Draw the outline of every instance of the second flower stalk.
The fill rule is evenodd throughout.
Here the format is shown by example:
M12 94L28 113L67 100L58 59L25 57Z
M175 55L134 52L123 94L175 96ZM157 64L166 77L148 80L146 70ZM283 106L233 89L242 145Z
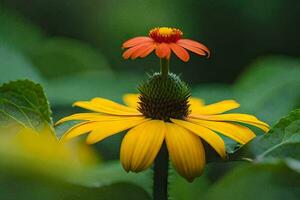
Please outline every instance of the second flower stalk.
M168 79L167 78L169 74L169 68L170 60L167 58L161 58L160 61L160 71L161 75L164 79Z

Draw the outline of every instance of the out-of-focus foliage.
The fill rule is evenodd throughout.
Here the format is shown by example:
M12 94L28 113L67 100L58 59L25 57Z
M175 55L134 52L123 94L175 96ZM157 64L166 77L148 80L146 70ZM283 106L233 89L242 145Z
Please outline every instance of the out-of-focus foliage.
M263 119L269 123L273 124L281 117L298 106L300 101L300 60L281 56L269 56L271 57L261 58L251 64L248 68L233 85L202 85L194 87L193 92L193 96L201 97L210 103L218 101L221 99L230 99L232 98L238 101L241 105L240 111L254 114L260 118Z
M7 46L12 47L16 49L27 51L42 40L44 34L41 30L41 29L30 23L15 11L5 9L4 7L0 5L0 46Z
M117 74L113 75L105 74L97 72L91 72L83 74L68 76L61 78L57 78L48 82L47 92L51 101L56 106L70 107L71 104L80 99L85 100L91 99L96 96L106 97L120 102L123 94L128 93L137 92L136 88L138 84L143 80L142 77L138 77L128 73Z
M210 188L202 199L208 200L219 199L252 200L255 195L255 199L262 200L279 200L284 199L295 200L299 199L300 193L299 189L300 181L300 175L299 171L300 163L299 161L295 161L297 166L297 171L290 167L289 164L284 161L280 161L272 163L265 163L241 166L233 170L221 179Z
M31 49L30 54L31 59L34 65L38 67L41 72L45 77L50 78L58 77L67 75L71 75L82 72L86 71L95 70L93 71L99 70L104 71L105 74L110 72L108 64L103 56L95 49L86 44L73 39L64 38L60 38L56 38L46 39L42 41Z
M261 118L266 120L270 123L274 123L281 117L298 106L300 101L300 60L281 56L274 56L263 59L254 62L242 75L235 85L234 90L236 97L242 105L243 111L249 112L253 112Z

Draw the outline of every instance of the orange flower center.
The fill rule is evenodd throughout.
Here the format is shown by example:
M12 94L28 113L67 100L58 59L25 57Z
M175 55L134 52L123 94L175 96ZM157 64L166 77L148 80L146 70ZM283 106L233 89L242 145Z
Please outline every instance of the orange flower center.
M176 42L180 39L183 34L183 32L178 29L174 28L164 27L157 27L159 28L155 28L151 30L150 29L149 35L153 40L159 43L169 43Z

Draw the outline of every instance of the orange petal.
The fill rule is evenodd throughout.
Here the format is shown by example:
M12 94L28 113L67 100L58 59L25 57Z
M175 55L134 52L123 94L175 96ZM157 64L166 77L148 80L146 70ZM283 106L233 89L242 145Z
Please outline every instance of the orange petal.
M193 52L202 56L204 56L208 54L203 50L189 45L181 44L177 44L184 48Z
M140 48L139 44L138 46L135 46L126 50L122 55L122 56L124 59L128 59L138 48Z
M188 39L181 39L177 41L177 44L181 46L183 45L181 44L190 46L201 49L207 53L208 57L210 56L210 50L204 45L196 41L195 41Z
M168 58L170 55L171 51L169 46L165 43L163 43L159 44L156 48L156 55L160 58Z
M190 57L188 52L185 49L178 45L174 43L170 43L169 46L170 46L172 51L183 61L186 62L188 61Z
M142 46L136 50L136 51L132 53L131 58L131 59L135 59L139 57L145 53L146 51L146 53L149 52L150 51L150 54L152 50L153 52L154 48L155 48L153 43L148 43L147 45L143 46ZM149 53L147 54L148 55Z
M128 59L129 58L137 51L141 48L144 49L145 47L146 46L147 46L153 42L149 43L151 42L145 42L147 43L143 43L132 47L128 49L124 52L122 56L123 56L124 59Z
M149 49L148 49L142 53L142 54L138 57L143 58L147 56L155 49L155 45L152 45L150 49L150 46Z
M137 37L130 39L123 43L122 47L125 48L127 48L135 46L145 42L149 42L154 40L149 37L143 36L139 36L141 37Z

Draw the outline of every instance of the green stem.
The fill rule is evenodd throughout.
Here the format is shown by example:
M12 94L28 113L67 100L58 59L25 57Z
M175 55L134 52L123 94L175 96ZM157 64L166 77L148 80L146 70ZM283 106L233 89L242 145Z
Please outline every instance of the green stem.
M153 179L153 200L168 200L168 180L169 160L169 156L167 148L165 143L164 142L154 162L154 166L153 168L154 172ZM161 60L160 58L160 63L161 69L160 67L161 73L161 75L165 81L168 79L169 71L169 59L163 58Z
M160 67L162 77L166 79L167 79L169 72L169 59L165 58L161 58L160 60L160 64L161 68Z
M169 161L169 157L167 148L165 143L164 143L161 148L155 160L154 164L154 168L153 187L153 200L168 200L168 177Z

